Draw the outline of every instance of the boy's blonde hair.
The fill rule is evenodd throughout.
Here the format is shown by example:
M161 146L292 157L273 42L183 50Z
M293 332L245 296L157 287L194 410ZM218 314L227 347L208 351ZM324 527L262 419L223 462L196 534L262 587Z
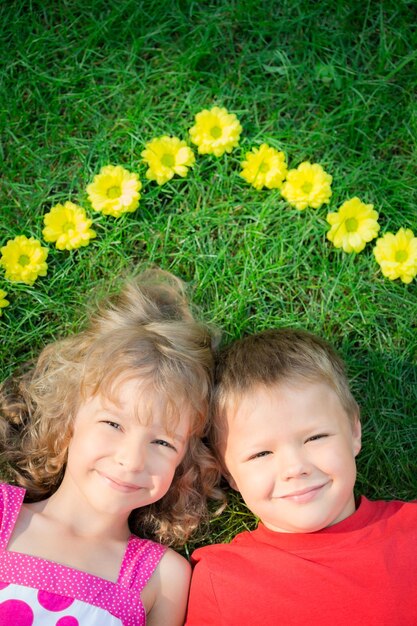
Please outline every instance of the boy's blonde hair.
M223 442L227 411L238 404L240 398L254 390L259 385L267 386L308 382L324 382L333 389L352 423L359 414L359 408L350 390L343 361L329 343L315 335L303 330L286 328L268 330L236 340L218 352L215 365L214 384L211 405L211 428L209 438L218 455Z
M100 393L117 400L117 383L130 378L139 378L142 387L149 391L150 403L154 397L163 400L168 429L184 410L191 415L191 433L185 456L177 469L170 490L161 500L141 509L133 511L129 520L132 531L172 545L182 545L206 515L206 497L220 497L215 487L218 477L215 461L201 439L206 433L208 400L212 377L212 337L206 326L194 319L181 281L169 273L151 269L127 283L119 295L102 304L84 331L49 345L42 351L34 367L19 377L6 381L0 388L2 456L13 475L14 482L27 489L27 498L33 501L48 497L58 488L63 476L74 419L81 403L91 396Z

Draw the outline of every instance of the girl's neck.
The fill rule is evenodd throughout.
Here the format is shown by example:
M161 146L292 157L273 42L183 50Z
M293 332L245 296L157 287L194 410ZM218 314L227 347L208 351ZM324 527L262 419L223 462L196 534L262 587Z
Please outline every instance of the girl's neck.
M86 516L80 508L76 517L64 498L58 493L44 501L24 505L20 511L7 548L10 551L20 553L39 558L97 576L113 582L117 581L120 570L127 547L127 542L129 535L127 525L123 528L112 523L106 523L90 516Z
M41 514L62 527L68 533L81 537L104 541L126 541L130 535L127 517L116 517L96 511L72 491L68 489L64 481L55 493L47 499L32 505Z

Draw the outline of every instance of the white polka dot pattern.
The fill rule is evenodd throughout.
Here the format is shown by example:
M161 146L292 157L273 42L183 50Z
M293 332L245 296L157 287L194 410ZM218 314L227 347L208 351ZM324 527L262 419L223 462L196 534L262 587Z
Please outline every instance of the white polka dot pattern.
M53 594L47 594L50 600L49 604L41 601L40 594L45 592L40 592L36 589L11 584L0 590L0 624L17 626L31 626L37 624L44 626L102 626L120 626L124 623L119 619L109 614L109 612L101 608L92 606L80 601ZM62 598L69 600L66 604L62 604Z
M29 555L8 551L7 545L24 498L24 490L0 483L0 624L12 624L16 626L98 626L142 626L146 624L146 616L140 597L140 592L147 583L167 548L151 541L141 539L132 535L128 541L117 583L111 582L84 572Z

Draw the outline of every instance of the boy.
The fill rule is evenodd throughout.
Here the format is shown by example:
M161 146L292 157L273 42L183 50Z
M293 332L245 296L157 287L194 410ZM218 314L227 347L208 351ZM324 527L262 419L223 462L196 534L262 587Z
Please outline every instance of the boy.
M355 502L353 490L356 476L355 458L361 448L361 430L358 407L350 391L342 361L327 342L304 331L282 329L268 331L236 341L219 353L216 371L211 440L230 485L240 492L248 507L261 520L256 531L240 533L230 544L208 546L195 551L192 558L195 565L190 594L187 626L263 626L279 624L286 626L417 626L417 503L370 501L363 497Z

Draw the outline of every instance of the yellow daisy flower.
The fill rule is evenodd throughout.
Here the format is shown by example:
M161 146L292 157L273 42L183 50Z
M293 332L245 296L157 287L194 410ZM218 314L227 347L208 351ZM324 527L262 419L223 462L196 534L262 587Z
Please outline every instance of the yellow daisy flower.
M284 153L266 145L268 144L263 144L258 148L253 148L251 152L246 153L245 159L242 163L242 169L240 176L254 187L259 190L266 186L269 189L280 188L287 173L287 166Z
M41 246L40 242L32 237L28 238L25 236L21 235L9 241L0 250L1 254L0 263L5 270L5 278L11 281L22 282L32 285L39 276L45 276L47 272L47 265L46 261L48 254L48 249Z
M100 172L94 177L93 182L87 186L87 191L89 199L94 210L101 212L105 215L110 215L114 217L118 217L127 212L132 212L136 210L139 205L140 194L139 191L142 187L137 174L129 172L121 166L116 166L108 165L101 168Z
M145 145L145 149L142 151L141 155L149 168L146 173L146 177L150 180L156 180L157 184L161 185L167 182L176 174L182 177L186 176L188 172L188 168L193 166L195 162L194 154L190 147L183 141L176 137L163 136L154 139Z
M354 252L359 253L365 248L366 243L370 241L376 237L380 228L378 221L378 213L374 210L372 204L364 204L357 196L346 201L342 204L337 212L328 213L326 220L332 226L327 234L327 238L332 242L336 248L342 248L345 252L350 253Z
M410 229L400 228L396 235L389 232L377 240L376 244L373 251L376 259L381 268L382 274L391 280L399 278L405 283L410 283L417 274L417 238Z
M332 194L331 189L332 176L325 172L323 168L318 164L312 164L309 162L304 162L299 165L297 169L293 169L288 172L286 181L283 185L281 191L282 196L293 206L299 210L303 210L308 207L318 208L324 203L328 203Z
M191 141L198 146L198 152L201 154L213 154L217 157L221 156L226 152L230 153L234 147L238 145L242 128L235 114L229 114L225 108L213 107L211 110L205 109L195 115L195 124L190 130Z
M96 232L90 228L92 220L87 218L83 208L68 201L63 205L59 204L52 207L49 213L44 216L44 221L45 227L42 232L46 242L56 242L56 248L60 250L71 250L88 245L89 241L96 236Z
M0 290L0 317L2 314L2 309L6 307L10 304L8 300L6 298L7 294L8 293L1 289Z

